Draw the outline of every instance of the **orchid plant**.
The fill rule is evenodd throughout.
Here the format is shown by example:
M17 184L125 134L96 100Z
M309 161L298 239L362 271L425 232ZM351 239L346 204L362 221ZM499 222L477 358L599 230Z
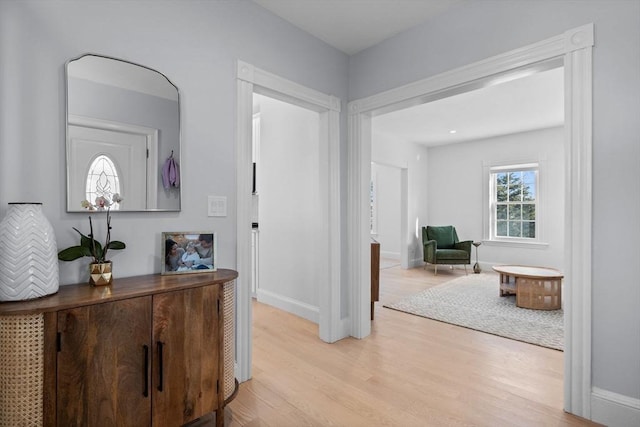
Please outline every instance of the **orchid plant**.
M112 205L122 203L123 199L118 193L114 193L111 198L111 200L104 196L99 196L95 198L95 203L92 203L86 199L81 201L81 206L86 209L92 211L96 210L99 211L103 211L109 209Z
M120 250L126 247L125 243L111 240L111 225L110 204L106 206L106 211L107 231L104 246L94 238L94 233L91 215L89 216L90 232L87 236L74 227L73 228L80 236L80 244L76 246L72 246L66 249L62 250L58 253L58 259L64 261L72 261L85 256L94 258L92 263L104 263L111 262L106 258L109 249L114 250ZM100 208L97 197L95 204L99 206L89 210L104 210L104 205Z

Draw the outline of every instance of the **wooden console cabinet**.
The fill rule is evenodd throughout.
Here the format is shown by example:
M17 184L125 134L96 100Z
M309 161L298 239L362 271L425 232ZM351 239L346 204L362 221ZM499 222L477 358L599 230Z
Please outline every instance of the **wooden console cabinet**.
M375 302L379 300L379 288L380 266L380 243L372 239L371 246L371 311L370 316L371 320L374 320L374 316Z
M163 276L151 275L118 279L109 287L91 287L85 284L62 286L57 294L36 300L0 304L0 370L0 426L31 425L66 426L181 426L215 412L216 426L224 425L223 407L235 394L237 384L233 375L233 322L234 281L238 273L232 270L219 270L214 273Z

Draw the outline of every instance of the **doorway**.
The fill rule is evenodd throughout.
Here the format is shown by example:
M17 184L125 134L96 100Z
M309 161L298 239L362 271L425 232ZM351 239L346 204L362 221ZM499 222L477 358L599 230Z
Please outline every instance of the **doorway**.
M253 268L255 281L252 287L258 301L297 315L318 324L319 290L321 285L318 259L322 258L315 243L325 237L320 233L322 227L319 173L319 113L302 107L259 94L254 94L253 156L254 172L253 210L254 258Z
M591 290L591 177L592 71L593 23L567 31L559 36L405 86L363 99L353 101L348 105L350 134L349 149L350 166L366 173L350 174L348 215L349 249L347 260L353 267L349 277L352 293L352 313L360 314L352 326L352 335L361 339L370 334L371 326L364 313L369 275L368 266L363 255L366 251L367 219L367 195L369 183L361 178L370 174L371 145L371 120L374 115L423 103L447 90L454 90L466 84L489 84L493 76L517 73L542 61L561 58L565 67L565 150L567 169L565 187L565 352L565 397L564 406L566 411L588 418L590 413L591 373L591 331L590 320Z
M412 262L409 258L409 254L414 252L408 249L407 239L408 227L408 187L407 183L408 171L406 167L393 165L378 161L371 161L371 237L380 244L380 253L381 261L380 268L388 268L395 265L399 265L404 269L410 268Z
M254 93L265 96L316 112L319 118L318 153L319 162L318 177L319 212L320 224L318 232L321 237L314 243L318 254L315 264L318 283L325 284L319 287L318 307L319 338L327 342L333 342L348 335L348 319L344 319L346 302L342 292L340 250L341 246L340 219L340 167L339 122L340 102L339 98L321 93L260 69L242 61L237 61L237 68L237 169L237 270L241 273L236 282L237 320L236 337L236 376L240 382L251 379L252 340L251 336L252 318L251 302L252 298L251 280L252 256L252 174L253 168L252 153L253 101Z

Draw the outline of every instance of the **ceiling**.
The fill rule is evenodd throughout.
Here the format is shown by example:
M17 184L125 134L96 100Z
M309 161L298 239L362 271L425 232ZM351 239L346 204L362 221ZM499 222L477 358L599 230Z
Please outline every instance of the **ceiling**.
M486 138L562 125L564 121L564 69L560 67L540 72L521 78L448 97L413 107L374 117L372 122L373 131L391 135L398 140L418 143L429 146L442 145Z
M564 117L563 67L526 76L505 83L497 84L375 117L373 121L373 131L391 135L400 140L419 143L429 146L448 144L563 125ZM457 4L469 0L252 0L256 3L301 29L350 55L375 45L386 39L435 17Z
M332 46L350 55L379 43L384 40L419 24L441 13L462 0L252 0L257 4L277 15L299 28Z

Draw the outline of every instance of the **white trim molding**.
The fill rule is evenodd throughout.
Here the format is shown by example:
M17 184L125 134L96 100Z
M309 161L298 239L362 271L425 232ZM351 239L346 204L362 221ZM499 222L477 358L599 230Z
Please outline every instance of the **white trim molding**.
M592 262L592 114L592 66L593 24L567 32L566 44L568 48L580 46L564 54L565 77L565 280L564 328L565 332L564 384L565 390L564 408L568 412L590 419L591 415L590 398L591 387L592 339L592 276L591 272Z
M258 289L257 294L259 301L269 305L299 316L314 323L319 323L319 307L310 305L295 299L284 296L262 289Z
M635 427L640 426L640 399L632 398L595 387L593 387L591 398L591 406L592 420L601 424L610 426L627 427Z
M251 197L252 187L252 175L246 163L251 161L252 152L253 84L238 78L237 83L236 146L236 187L237 220L236 233L237 238L236 269L241 273L236 280L236 341L237 345L236 360L238 366L237 375L238 381L243 382L251 379L252 365L252 315L251 302L252 294L250 274L252 268L251 253L251 223L252 201Z
M590 418L591 368L591 232L592 216L591 181L592 159L592 48L594 44L594 25L587 24L551 38L490 58L372 96L352 101L348 105L349 152L348 175L348 264L350 268L348 275L351 297L352 335L359 338L366 337L370 332L370 320L365 305L369 304L368 213L368 184L370 177L371 143L371 117L449 95L465 88L486 86L527 71L533 71L563 64L565 68L565 140L566 152L565 213L565 345L565 410L585 418Z
M371 278L370 267L369 206L369 185L371 174L371 113L361 113L357 103L350 103L349 107L348 136L349 140L348 151L348 197L347 216L348 242L347 265L351 265L348 274L351 296L350 316L351 320L350 334L357 338L363 338L369 335L371 331L370 316L370 305L371 295L370 282Z
M251 328L252 320L251 299L252 295L250 273L251 269L252 157L253 94L258 93L318 112L320 120L320 196L326 209L321 213L324 226L322 233L326 238L319 242L321 254L326 254L318 261L323 275L318 282L328 285L319 287L319 304L317 317L320 338L327 342L334 342L348 335L344 326L345 320L341 318L341 256L340 197L340 159L339 118L341 103L339 98L319 92L260 69L248 63L237 60L237 119L236 132L237 196L237 270L241 273L237 280L237 344L238 380L242 382L251 378L252 339ZM308 314L314 311L307 306L303 311Z
M537 157L523 159L494 162L484 161L482 167L482 180L483 184L482 191L482 203L486 208L482 211L483 227L483 236L482 243L489 246L526 248L533 249L543 249L548 248L546 229L546 224L550 221L549 210L545 205L549 189L547 173L547 162L545 158ZM492 181L492 175L497 170L503 168L514 168L522 170L522 168L532 168L537 171L536 192L536 238L532 239L508 238L502 238L494 236L493 224L495 220L493 216L493 195L490 189L493 185Z

